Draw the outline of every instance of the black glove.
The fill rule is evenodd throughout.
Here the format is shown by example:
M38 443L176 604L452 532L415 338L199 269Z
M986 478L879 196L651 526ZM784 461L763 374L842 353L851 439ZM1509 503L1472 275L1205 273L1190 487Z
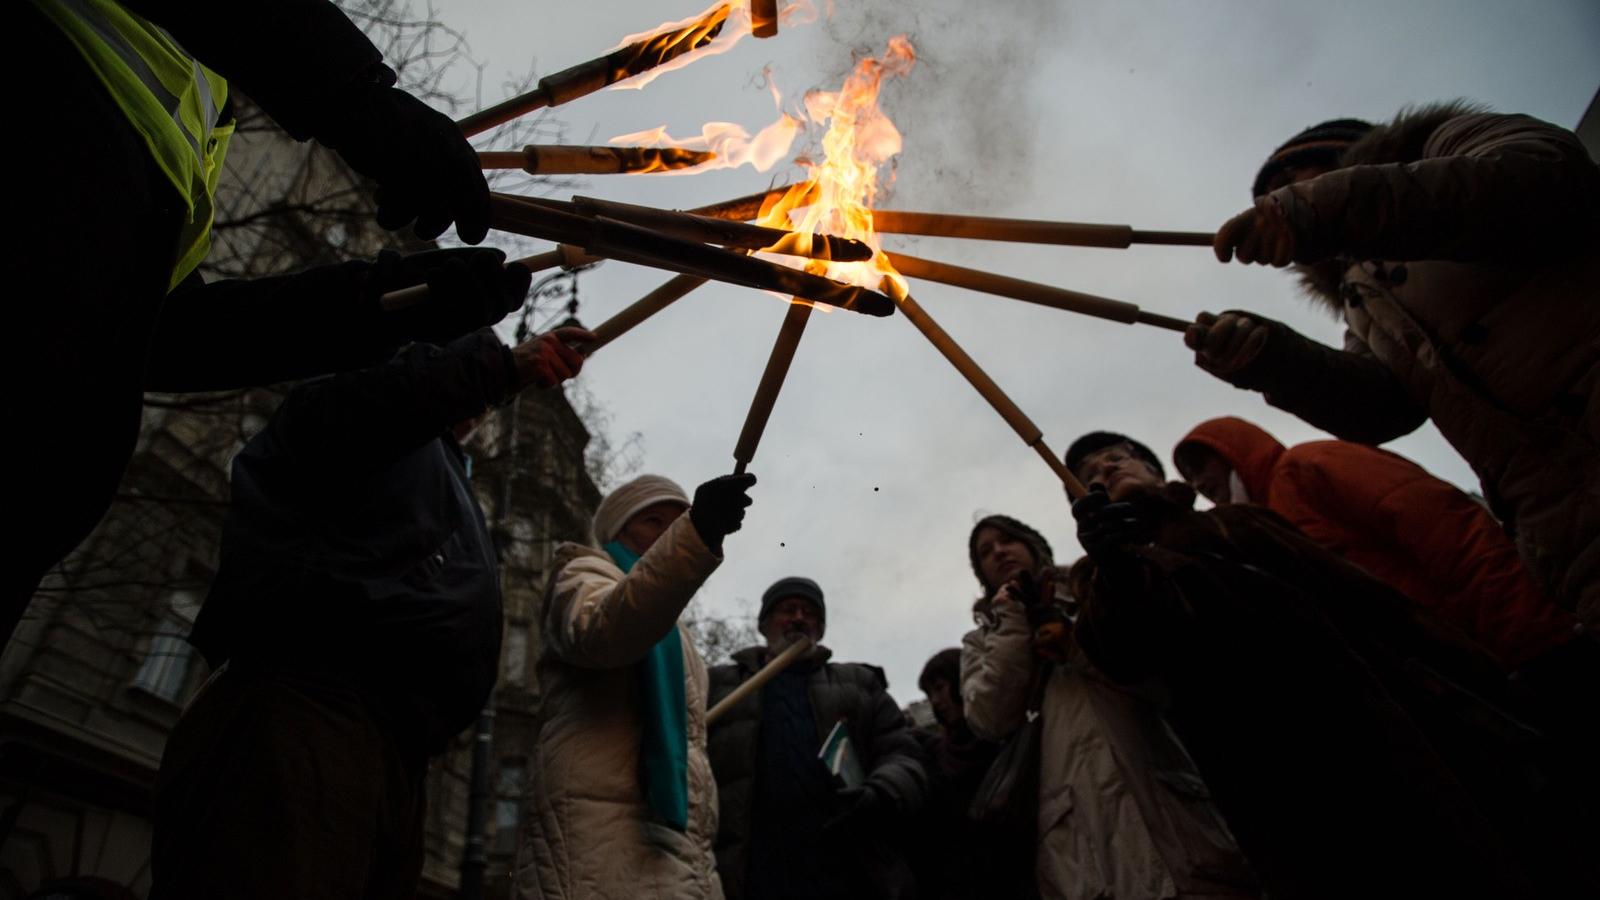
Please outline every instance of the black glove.
M524 303L531 280L531 271L521 264L504 265L505 253L495 248L462 248L427 251L404 256L389 250L381 252L367 281L375 303L377 295L426 282L428 289L427 297L413 306L383 314L381 320L388 334L397 341L422 341L441 345L478 329L494 325Z
M747 473L721 476L699 486L696 490L689 514L692 523L706 545L715 552L720 552L723 537L740 529L747 508L753 502L746 493L756 482L756 476Z
M883 796L869 784L838 791L836 795L839 811L824 822L822 828L824 832L847 838L853 835L869 833L881 824L888 811L888 804Z
M1103 569L1121 569L1134 560L1133 547L1147 542L1145 525L1139 517L1133 504L1125 502L1112 502L1104 487L1098 484L1092 486L1087 494L1072 504L1072 513L1078 524L1078 539L1086 553Z
M488 232L489 191L476 154L453 120L401 89L368 82L354 82L329 104L330 111L313 134L320 142L338 152L353 169L377 182L378 225L393 231L415 220L415 233L422 239L433 239L455 221L460 239L472 245L481 242Z

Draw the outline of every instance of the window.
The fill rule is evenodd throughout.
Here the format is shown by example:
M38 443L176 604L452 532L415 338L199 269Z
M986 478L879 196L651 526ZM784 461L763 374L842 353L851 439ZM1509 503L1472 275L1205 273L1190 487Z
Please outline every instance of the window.
M525 777L524 761L520 760L503 760L499 768L495 792L495 819L496 831L494 849L495 854L514 854L516 850Z
M180 704L195 651L185 640L200 606L200 597L191 591L177 591L169 596L167 607L151 638L143 661L132 682L132 687L174 704Z

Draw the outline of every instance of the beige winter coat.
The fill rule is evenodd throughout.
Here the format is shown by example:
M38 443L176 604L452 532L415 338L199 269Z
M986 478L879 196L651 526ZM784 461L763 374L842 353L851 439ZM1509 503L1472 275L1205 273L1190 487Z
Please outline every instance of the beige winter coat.
M684 834L652 821L641 795L639 776L642 729L638 662L676 623L687 603L720 562L684 515L671 525L625 577L605 552L569 542L558 547L545 599L543 650L538 666L542 700L540 737L533 751L532 784L524 820L528 825L518 856L517 888L521 897L581 900L722 900L713 851L718 812L716 788L706 753L707 671L687 632L681 632L688 706L688 824Z
M1036 876L1044 900L1158 900L1162 898L1257 897L1254 879L1194 765L1151 703L1115 686L1097 673L1076 647L1068 664L1056 664L1041 705L1042 736ZM1025 613L1014 603L1003 603L981 627L964 636L961 663L962 692L967 722L978 736L1000 742L1022 725L1035 660Z
M1271 337L1261 359L1228 380L1265 391L1269 401L1345 439L1377 444L1407 433L1429 417L1477 473L1491 506L1513 532L1520 552L1551 598L1593 626L1600 625L1600 171L1571 132L1526 116L1481 114L1445 106L1421 110L1381 127L1346 152L1342 169L1274 191L1311 258L1330 251L1338 258L1309 270L1308 284L1342 311L1348 327L1343 353L1288 333Z

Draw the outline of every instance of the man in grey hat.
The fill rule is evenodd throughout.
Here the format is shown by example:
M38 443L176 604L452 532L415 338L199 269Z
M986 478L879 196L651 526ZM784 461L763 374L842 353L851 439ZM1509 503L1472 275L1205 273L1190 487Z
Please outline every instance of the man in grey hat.
M814 646L762 688L731 709L709 728L708 748L720 795L721 822L716 847L718 868L728 900L780 898L887 898L905 896L911 888L911 873L900 847L888 843L883 836L903 832L904 821L924 805L928 779L913 729L888 691L884 672L874 665L828 662L832 652L820 644L827 625L823 589L810 578L792 576L778 580L764 592L757 623L766 644L736 652L733 663L712 668L708 704L713 706L795 641L808 637ZM866 776L859 785L831 774L818 757L825 741L840 723Z

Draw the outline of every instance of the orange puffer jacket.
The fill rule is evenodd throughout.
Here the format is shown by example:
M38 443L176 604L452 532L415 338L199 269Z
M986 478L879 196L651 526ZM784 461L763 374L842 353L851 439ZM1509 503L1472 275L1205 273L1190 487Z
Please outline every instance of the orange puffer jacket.
M1205 447L1224 458L1240 476L1251 501L1277 512L1318 542L1381 579L1463 631L1499 657L1510 670L1575 637L1576 618L1547 599L1502 528L1479 502L1403 457L1371 446L1335 440L1307 442L1288 449L1259 427L1233 416L1202 422L1178 444Z

